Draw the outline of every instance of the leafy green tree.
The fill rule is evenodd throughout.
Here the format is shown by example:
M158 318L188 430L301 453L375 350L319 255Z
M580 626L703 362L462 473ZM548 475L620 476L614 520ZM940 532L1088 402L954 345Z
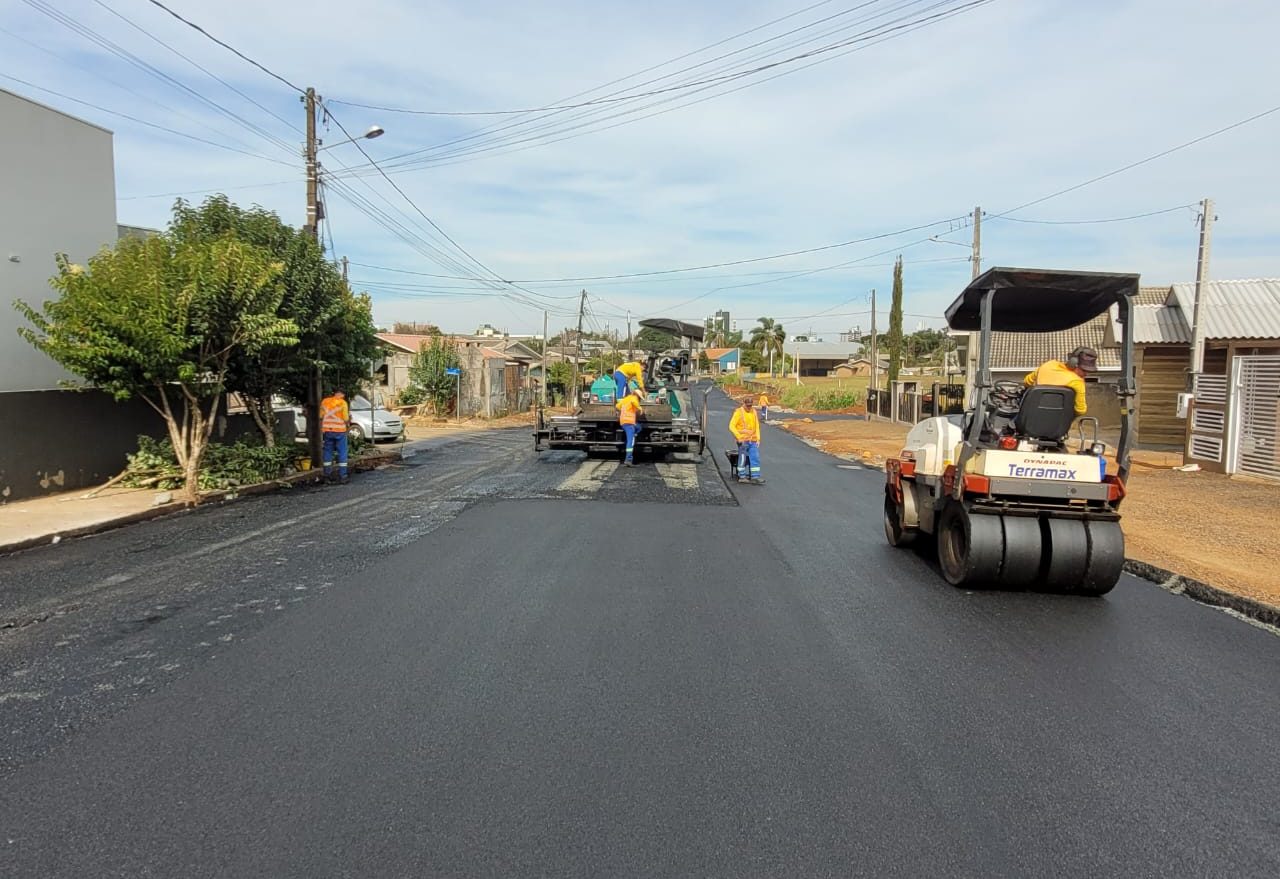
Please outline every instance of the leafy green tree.
M698 367L701 372L705 372L709 371L711 366L710 361L705 351L701 351L698 355Z
M566 395L573 382L574 371L571 363L564 360L558 360L550 363L547 370L547 387L549 392L558 387L562 396Z
M284 224L276 214L256 206L248 209L239 208L224 195L214 195L197 207L179 199L175 205L169 231L177 242L214 240L230 235L269 252L280 263L283 292L277 316L290 320L298 327L298 337L293 344L238 351L228 367L227 388L240 395L269 447L275 442L273 397L278 394L296 402L306 402L313 372L319 367L324 385L354 393L369 375L371 362L379 349L368 296L353 296L337 268L327 260L320 244L305 232Z
M163 418L182 474L186 501L198 503L200 466L215 423L232 364L238 358L297 343L297 325L278 314L284 291L281 281L282 267L268 251L228 236L212 240L180 240L169 234L142 239L128 238L92 257L85 268L58 257L58 274L49 282L60 295L37 310L20 301L16 305L33 327L19 330L24 338L92 386L100 387L120 401L139 396Z
M640 349L650 354L656 354L666 350L678 347L679 341L677 337L667 332L651 327L644 327L635 335L635 347Z
M768 364L764 354L752 347L748 347L741 350L741 359L740 368L747 371L756 372L762 372L768 369Z
M887 341L888 345L888 380L891 384L898 379L902 363L903 347L903 265L901 255L895 261Z
M459 368L460 362L457 347L444 336L434 336L417 351L409 370L411 384L423 390L432 402L434 412L438 416L448 411L450 402L455 399L458 377L446 373L449 368Z
M762 354L762 360L767 361L768 355L772 352L780 361L783 355L783 347L787 336L783 326L771 318L763 317L758 318L759 326L752 328L750 338L751 349Z

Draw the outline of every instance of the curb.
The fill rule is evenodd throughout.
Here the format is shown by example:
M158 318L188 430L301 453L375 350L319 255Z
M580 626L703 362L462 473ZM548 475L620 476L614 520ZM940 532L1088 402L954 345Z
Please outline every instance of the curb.
M1128 558L1123 566L1125 572L1158 585L1172 593L1184 595L1202 604L1232 611L1256 621L1280 629L1280 609L1264 602L1225 591L1202 581L1179 574L1139 560Z
M295 473L272 481L229 489L212 491L203 495L199 506L188 506L177 503L166 504L95 523L0 545L0 557L22 551L71 539L90 536L158 518L189 513L209 504L232 502L240 498L263 495L299 484L319 483L323 475L308 470ZM353 471L358 472L401 460L401 451L396 450L365 458L353 463Z

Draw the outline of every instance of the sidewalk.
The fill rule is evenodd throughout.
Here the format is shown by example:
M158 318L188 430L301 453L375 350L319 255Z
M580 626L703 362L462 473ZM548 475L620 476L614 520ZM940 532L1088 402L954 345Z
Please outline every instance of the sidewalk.
M85 488L0 505L0 555L69 538L88 535L134 523L191 510L178 499L178 492L112 487L93 497L86 497L95 489ZM225 501L277 490L283 486L316 481L320 474L313 471L303 471L270 482L238 487L232 490L208 492L202 495L202 503ZM369 469L401 458L402 448L398 445L380 448L378 456L352 460L353 470ZM405 452L412 454L422 449L417 443L408 443Z

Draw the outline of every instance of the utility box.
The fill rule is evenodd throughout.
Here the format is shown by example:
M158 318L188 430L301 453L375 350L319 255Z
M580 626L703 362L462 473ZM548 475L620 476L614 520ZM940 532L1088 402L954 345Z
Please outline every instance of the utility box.
M1188 392L1180 392L1177 397L1177 401L1176 416L1180 419L1186 419L1188 416L1190 403L1194 395Z

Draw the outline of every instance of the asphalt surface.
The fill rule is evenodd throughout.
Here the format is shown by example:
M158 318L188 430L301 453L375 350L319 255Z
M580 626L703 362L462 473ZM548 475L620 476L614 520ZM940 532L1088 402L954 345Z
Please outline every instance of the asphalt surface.
M952 589L926 554L888 548L880 531L881 474L830 458L772 427L763 437L764 487L722 484L728 403L714 396L712 458L627 469L565 453L535 457L521 432L446 444L346 487L262 497L0 559L0 748L0 874L20 876L922 876L1273 876L1280 872L1280 686L1280 640L1272 633L1128 577L1104 600Z

